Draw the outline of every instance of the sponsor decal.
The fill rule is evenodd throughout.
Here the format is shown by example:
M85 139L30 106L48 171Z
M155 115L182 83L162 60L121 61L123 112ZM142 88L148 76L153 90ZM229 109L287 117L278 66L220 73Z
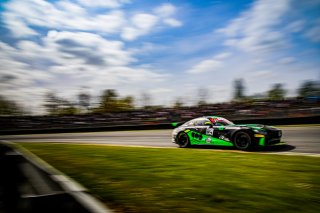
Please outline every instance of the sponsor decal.
M219 139L227 141L230 141L229 138L226 137L222 135L219 137Z
M211 135L212 137L214 129L212 128L207 128L206 131L206 135Z

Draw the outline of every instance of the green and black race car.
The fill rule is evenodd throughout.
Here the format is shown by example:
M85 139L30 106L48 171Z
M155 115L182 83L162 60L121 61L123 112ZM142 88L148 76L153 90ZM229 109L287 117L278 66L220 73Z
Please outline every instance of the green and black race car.
M261 146L265 146L279 144L281 141L282 131L274 127L264 125L260 124L241 124L237 125L226 119L221 117L215 116L203 116L205 117L196 118L185 123L178 127L173 130L172 137L172 142L178 144L182 149L191 145L206 145L229 146L233 146L240 150L247 150L254 147Z

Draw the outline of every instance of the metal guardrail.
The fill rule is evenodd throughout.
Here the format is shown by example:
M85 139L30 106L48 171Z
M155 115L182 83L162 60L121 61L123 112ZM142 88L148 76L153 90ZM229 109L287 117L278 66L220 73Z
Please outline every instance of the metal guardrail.
M48 128L26 129L2 130L0 130L0 135L5 135L28 134L34 134L57 133L80 132L87 132L108 131L112 131L135 130L141 130L164 129L172 129L173 127L171 123L159 123L157 124L135 124L137 125L132 124L128 125L100 126L94 126L94 124L90 127L65 127L63 126L59 128ZM310 117L300 117L278 118L266 118L250 119L232 120L237 124L253 123L257 123L269 125L279 125L302 124L320 124L320 116L314 116ZM182 121L178 123L183 123Z
M89 194L88 190L27 151L10 142L0 141L0 167L1 171L0 180L0 212L17 213L52 213L60 212L81 213L110 213L111 211L96 199Z

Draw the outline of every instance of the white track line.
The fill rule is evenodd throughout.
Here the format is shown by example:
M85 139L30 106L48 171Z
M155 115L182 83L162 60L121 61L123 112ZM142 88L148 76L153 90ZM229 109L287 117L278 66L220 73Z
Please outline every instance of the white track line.
M320 157L320 154L314 153L309 153L293 152L273 152L269 153L260 153L263 154L272 154L281 155L285 155L300 156L307 156L316 157Z
M236 150L226 150L216 149L218 150L212 149L195 149L198 150L209 150L217 152L231 152L248 154L252 153L253 154L263 154L278 155L282 155L301 156L320 157L320 154L316 153L310 153L292 152L251 152ZM177 147L172 147L156 146L152 146L134 145L116 144L97 144L77 143L72 143L75 145L79 144L84 145L88 145L107 146L126 147L146 148L168 149L179 148ZM58 143L61 144L63 143Z

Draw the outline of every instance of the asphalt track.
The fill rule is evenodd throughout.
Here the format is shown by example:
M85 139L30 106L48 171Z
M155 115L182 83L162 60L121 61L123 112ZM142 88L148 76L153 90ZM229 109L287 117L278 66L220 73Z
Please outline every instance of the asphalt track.
M0 136L0 140L5 140L15 142L38 142L73 143L105 144L125 145L134 146L144 146L167 147L177 147L177 145L171 142L171 130L148 130L146 131L127 131L105 132L74 133L46 134L20 135ZM283 132L283 136L282 141L288 145L272 147L262 150L268 152L287 152L312 153L320 154L320 126L315 126L308 125L304 126L283 126L279 127ZM203 147L201 148L216 149L229 149L231 148L219 147Z

